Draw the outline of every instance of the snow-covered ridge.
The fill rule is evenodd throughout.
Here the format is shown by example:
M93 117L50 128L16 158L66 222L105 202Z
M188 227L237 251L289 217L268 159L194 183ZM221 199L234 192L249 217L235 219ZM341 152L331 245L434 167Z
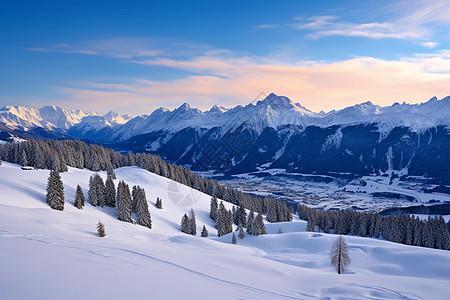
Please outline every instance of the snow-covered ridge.
M65 130L69 129L75 125L85 122L96 127L114 126L124 124L131 119L131 115L120 115L112 111L103 116L102 116L95 112L90 113L86 113L79 109L75 110L65 110L57 106L47 105L39 109L23 107L24 106L6 106L0 109L0 122L5 124L9 127L13 129L21 128L28 129L32 127L41 127L50 130L56 130L58 129Z
M162 130L172 132L177 132L188 127L210 129L219 126L223 132L242 126L250 128L260 133L264 128L271 127L276 129L283 125L291 124L303 127L314 125L322 127L363 123L378 123L380 132L388 132L396 127L408 127L417 132L440 125L450 125L450 96L439 100L435 96L426 102L419 104L396 103L391 106L383 107L366 102L335 111L315 113L283 96L278 96L272 93L263 100L243 106L240 105L229 109L215 105L209 110L204 111L191 107L187 102L172 110L162 107L158 108L149 115L143 115L132 118L128 115L120 115L111 111L103 116L96 113L87 114L80 110L67 111L55 106L45 106L41 109L29 108L18 106L6 106L0 110L0 121L12 128L39 126L50 130L61 129L66 130L76 125L78 132L98 131L107 128L114 128L109 139L124 141L136 135L154 132Z
M137 134L141 134L164 130L176 132L189 127L209 128L220 127L225 132L243 125L259 132L267 127L278 128L283 125L292 124L304 127L312 125L324 127L335 125L344 125L362 123L378 123L380 131L387 132L398 126L409 127L414 131L419 131L440 125L450 125L450 96L439 100L435 97L424 103L412 105L406 103L383 107L367 102L348 107L341 110L324 113L315 113L283 96L278 96L272 93L263 100L243 106L239 106L229 109L215 106L209 110L203 111L196 108L191 108L186 102L174 111L161 107L148 116L140 116L117 130L113 135L113 139L125 140Z

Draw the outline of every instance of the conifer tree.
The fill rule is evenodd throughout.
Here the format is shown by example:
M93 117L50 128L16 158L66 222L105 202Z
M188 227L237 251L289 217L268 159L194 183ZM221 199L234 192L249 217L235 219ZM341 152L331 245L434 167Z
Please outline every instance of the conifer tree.
M214 196L211 198L210 205L210 218L215 221L217 221L218 211L218 202L216 196Z
M83 192L80 186L81 185L77 185L75 198L74 205L75 207L79 209L83 209L84 205L85 205L84 202L85 200Z
M112 175L108 175L107 179L105 183L105 193L106 198L105 205L111 207L115 207L116 205L116 190Z
M181 231L187 234L190 234L190 227L189 216L188 218L187 214L184 214L181 221Z
M51 170L48 178L47 191L46 199L49 206L53 209L62 211L64 208L65 199L64 198L64 187L59 172L56 170Z
M350 263L350 258L348 254L348 247L346 242L342 235L339 235L338 239L334 242L330 253L331 263L331 264L336 270L338 274L344 273L346 269Z
M232 244L237 244L237 242L234 232L232 234Z
M129 222L133 222L131 217L132 211L132 202L131 195L129 190L129 186L123 181L120 181L118 185L117 192L117 196L116 200L118 213L118 219L122 221Z
M164 208L162 206L162 199L161 199L158 197L157 197L155 205L156 208L160 209Z
M98 202L98 196L96 190L94 179L94 175L92 175L91 177L90 175L89 184L88 195L89 203L93 206L97 206Z
M247 214L245 209L241 204L238 208L237 213L238 211L238 216L239 220L238 224L240 224L244 227L248 226L247 225Z
M253 228L254 218L254 214L253 210L251 210L248 216L247 223L247 233L253 235Z
M107 168L107 176L112 178L113 180L117 179L116 176L115 172L112 166L110 164Z
M148 203L146 199L145 190L137 186L136 191L136 198L137 206L136 210L137 218L137 222L138 224L149 228L150 230L152 227L152 223L151 216L149 210Z
M267 234L266 230L261 213L258 213L258 214L253 223L253 228L252 230L254 235L258 235Z
M208 237L208 232L205 225L204 224L201 232L201 237Z
M196 235L196 219L195 214L193 209L191 208L189 217L190 229L190 234L192 235Z
M245 234L242 226L239 226L239 230L238 235L240 239L243 239L245 236Z
M309 232L315 232L316 230L316 225L315 218L311 216L311 217L308 218L306 230Z
M97 228L97 232L99 237L104 237L106 236L105 227L103 223L99 221L98 220Z

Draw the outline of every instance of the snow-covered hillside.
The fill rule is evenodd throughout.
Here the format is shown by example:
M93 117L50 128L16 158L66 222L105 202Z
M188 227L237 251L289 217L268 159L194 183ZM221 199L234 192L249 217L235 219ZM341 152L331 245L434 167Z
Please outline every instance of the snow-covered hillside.
M126 167L115 170L119 180L124 180L131 185L138 184L146 190L153 222L153 229L118 221L115 209L94 207L87 204L82 211L73 206L76 185L80 183L87 197L87 184L92 171L69 168L69 172L61 174L65 185L66 201L64 212L49 209L45 199L45 193L48 170L23 171L18 165L4 163L0 167L0 289L3 299L109 299L141 297L157 299L349 299L447 299L450 292L450 252L439 250L407 246L370 238L347 236L352 262L346 274L336 275L329 265L329 250L336 235L305 232L305 222L296 219L290 223L266 224L268 234L263 236L247 236L236 245L231 244L231 234L218 238L209 215L209 203L210 197L136 167ZM180 197L191 198L197 219L197 232L205 224L210 234L208 238L180 233L180 218L191 208L178 206ZM98 219L105 224L107 237L103 238L96 237L96 226ZM163 210L154 207L156 197L163 198Z

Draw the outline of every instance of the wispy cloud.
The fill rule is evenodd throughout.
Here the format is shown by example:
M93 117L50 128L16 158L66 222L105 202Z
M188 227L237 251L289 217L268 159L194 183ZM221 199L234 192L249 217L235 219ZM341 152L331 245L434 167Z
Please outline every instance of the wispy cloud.
M375 8L377 18L372 16L372 22L352 22L349 16L329 15L320 15L309 17L298 16L294 18L295 22L278 26L290 26L296 30L309 31L308 36L314 38L319 38L329 36L344 36L363 37L375 39L393 38L398 39L423 39L432 37L438 27L450 25L450 2L446 0L437 0L403 1L392 2L388 5Z
M27 48L31 51L44 52L75 53L76 54L97 55L107 56L117 58L149 57L164 54L164 51L157 48L157 46L153 45L151 40L135 38L114 38L110 39L107 39L91 41L87 41L69 44L64 43Z
M425 43L421 43L421 46L431 49L436 47L436 46L440 44L437 42L423 42Z
M215 50L211 46L181 41L173 41L169 39L139 38L120 37L115 38L92 40L88 40L69 43L63 43L31 47L27 49L31 51L44 52L69 53L91 55L107 56L112 58L129 59L162 56L188 56L197 55L206 51L211 51Z
M66 106L83 107L94 110L100 110L105 107L136 114L148 113L163 103L169 107L174 107L186 101L197 107L205 109L215 104L230 106L249 103L259 91L272 92L288 96L315 111L336 109L364 101L369 100L381 105L387 105L395 101L421 102L435 95L440 97L449 94L448 85L450 78L450 51L441 51L431 54L420 54L395 60L385 60L368 57L362 57L330 63L322 62L309 62L287 63L262 57L238 56L217 53L196 57L186 60L162 59L134 61L147 66L162 66L187 71L192 75L172 80L158 81L135 79L125 84L101 83L93 83L72 87L62 87L58 89L68 97L68 101L59 103Z

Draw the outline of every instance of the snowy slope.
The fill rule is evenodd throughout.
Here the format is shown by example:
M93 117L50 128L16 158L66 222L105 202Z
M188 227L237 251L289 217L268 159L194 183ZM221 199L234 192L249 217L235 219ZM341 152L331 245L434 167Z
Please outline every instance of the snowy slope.
M347 236L352 262L347 274L336 275L329 266L328 251L336 236L319 233L305 233L305 223L296 219L293 223L267 224L268 236L247 236L236 245L232 245L230 235L218 238L209 218L209 196L202 194L136 167L127 167L116 170L118 179L124 179L131 185L138 184L145 188L153 222L153 229L118 221L114 209L93 207L87 204L83 211L72 207L76 184L80 184L86 193L90 171L70 168L69 172L62 174L66 195L65 209L61 212L50 209L45 202L47 170L22 171L18 165L4 163L0 167L0 289L3 299L81 299L133 298L172 299L177 298L196 299L448 299L450 274L450 252L402 245L369 238ZM197 217L197 231L206 223L210 234L208 238L185 235L179 231L180 218L191 207L181 207L173 203L190 194ZM95 226L99 219L106 225L106 238L97 238ZM153 206L157 196L162 197L164 209L159 211ZM281 227L283 234L276 233Z

